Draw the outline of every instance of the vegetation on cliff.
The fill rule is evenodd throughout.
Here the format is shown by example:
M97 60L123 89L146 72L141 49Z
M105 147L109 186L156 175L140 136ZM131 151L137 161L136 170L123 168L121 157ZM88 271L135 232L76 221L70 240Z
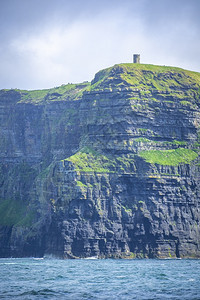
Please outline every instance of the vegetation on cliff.
M86 172L106 173L125 172L130 172L130 169L134 170L134 155L132 154L118 156L116 155L113 156L109 155L103 155L99 153L90 147L84 147L78 152L72 156L66 159L66 160L71 162L74 164L75 170L75 171Z
M80 99L84 91L89 89L91 83L87 82L83 82L85 83L75 84L64 84L58 87L53 88L49 89L37 90L29 90L31 91L25 90L14 89L8 90L10 89L5 89L0 91L0 97L2 97L3 93L5 94L7 93L14 92L18 94L18 102L23 103L30 103L39 104L44 103L50 101L63 101L76 100Z
M120 64L107 69L101 71L96 74L94 79L92 83L91 89L103 88L104 85L108 86L112 88L117 87L127 86L142 90L147 90L154 89L160 91L171 92L171 90L177 91L181 89L189 89L190 94L195 91L196 97L197 95L199 100L200 73L190 71L179 68L173 67L161 66L142 64Z
M187 164L188 164L199 156L198 155L197 153L190 149L180 148L176 148L178 149L164 150L150 150L142 151L138 154L148 162L152 164L156 164L172 166L176 166L182 163Z

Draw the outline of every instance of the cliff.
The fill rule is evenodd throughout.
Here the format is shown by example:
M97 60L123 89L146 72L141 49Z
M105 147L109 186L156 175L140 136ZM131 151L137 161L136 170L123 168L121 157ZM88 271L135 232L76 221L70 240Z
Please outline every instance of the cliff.
M71 84L52 89L38 91L0 90L0 257L46 256L51 255L63 258L70 258L96 256L101 257L123 257L127 258L142 257L156 258L169 257L200 257L200 157L200 74L176 68L137 64L120 64L98 72L91 83Z

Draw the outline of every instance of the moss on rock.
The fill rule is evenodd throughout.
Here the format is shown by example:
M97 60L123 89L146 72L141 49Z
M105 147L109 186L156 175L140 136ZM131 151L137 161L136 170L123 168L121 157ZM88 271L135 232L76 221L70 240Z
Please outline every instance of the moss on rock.
M147 150L139 152L139 156L143 158L148 162L152 164L158 164L163 165L176 166L183 163L184 164L188 164L190 163L198 157L198 154L194 151L190 149L180 148L176 148L178 149L164 150Z

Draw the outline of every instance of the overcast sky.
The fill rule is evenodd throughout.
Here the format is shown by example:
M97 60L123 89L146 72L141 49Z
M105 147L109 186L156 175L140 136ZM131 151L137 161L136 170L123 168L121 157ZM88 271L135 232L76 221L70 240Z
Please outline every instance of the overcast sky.
M176 66L183 68L200 72L200 0L69 0L0 0L0 88L40 89L53 87L70 82L75 83L92 80L95 73L101 69L123 62L132 62L133 53L141 53L141 63Z

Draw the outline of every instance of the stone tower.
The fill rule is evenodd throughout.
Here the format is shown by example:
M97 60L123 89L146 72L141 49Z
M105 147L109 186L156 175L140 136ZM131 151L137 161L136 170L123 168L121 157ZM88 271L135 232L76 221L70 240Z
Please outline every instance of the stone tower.
M133 63L140 63L140 54L133 54Z

